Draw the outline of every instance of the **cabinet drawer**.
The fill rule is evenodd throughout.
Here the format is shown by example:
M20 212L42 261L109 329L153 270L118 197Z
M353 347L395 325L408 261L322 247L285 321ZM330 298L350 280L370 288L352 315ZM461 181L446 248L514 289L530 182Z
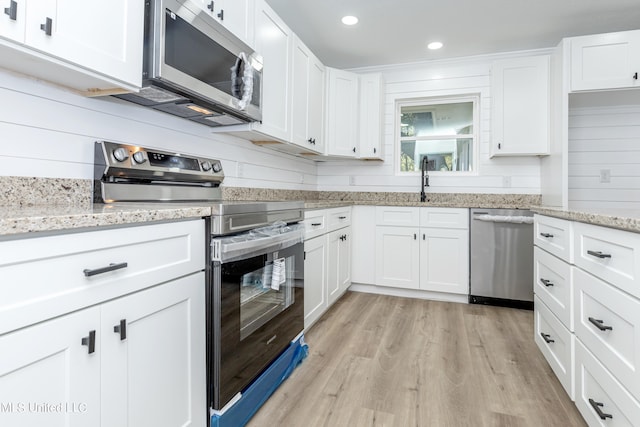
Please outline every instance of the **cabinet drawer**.
M305 226L305 239L310 239L321 235L327 233L327 229L326 210L315 210L313 211L305 211L303 223Z
M548 252L569 263L573 263L572 242L572 222L556 218L538 215L534 215L534 244L539 247L544 249Z
M635 296L640 298L640 234L581 223L576 223L574 228L575 236L575 264L585 270L619 288Z
M468 229L469 225L469 210L460 208L450 209L452 208L420 208L420 227L443 228L449 228Z
M556 318L540 299L535 296L534 301L535 342L541 351L567 393L573 399L574 397L574 378L573 363L575 338L563 324Z
M572 269L570 265L556 257L537 247L534 247L534 291L537 296L570 331L574 331L573 320L573 292Z
M201 270L205 268L205 233L203 220L131 227L8 241L0 243L0 274L2 278L0 305L0 334L40 321L51 318ZM122 268L100 273L100 269L110 266L118 263Z
M576 296L575 305L575 329L576 335L584 344L635 397L640 399L640 301L622 292L608 284L576 268L574 274Z
M399 226L418 227L420 224L420 208L404 207L380 206L382 207L376 207L376 225L391 226Z
M590 352L582 344L580 340L576 340L575 362L576 386L575 404L589 426L621 426L636 427L640 418L640 403L629 394L624 388ZM596 413L596 406L602 414Z
M346 208L340 208L332 209L328 211L328 230L329 232L351 225L351 207Z

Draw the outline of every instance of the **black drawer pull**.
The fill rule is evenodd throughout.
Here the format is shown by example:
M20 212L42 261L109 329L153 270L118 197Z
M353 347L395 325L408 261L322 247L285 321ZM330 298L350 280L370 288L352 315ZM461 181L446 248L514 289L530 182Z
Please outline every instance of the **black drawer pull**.
M122 263L112 263L105 267L94 269L87 269L83 270L84 276L89 277L125 268L129 265L126 261Z
M52 19L48 17L47 16L45 23L46 24L41 24L40 27L41 30L44 31L47 36L51 36L52 34Z
M17 18L17 2L13 0L10 3L10 7L4 9L4 13L8 15L10 19L15 21Z
M589 403L600 418L601 420L605 420L608 418L612 419L614 417L610 414L604 413L600 408L604 406L604 404L596 401L590 398L589 399Z
M114 326L113 330L115 334L116 333L120 334L120 339L121 341L126 339L127 335L126 330L126 319L121 319L118 325Z
M606 254L599 251L595 251L587 250L587 254L601 259L610 258L612 257L611 254Z
M343 220L347 218L346 216L339 216L338 219Z
M552 338L551 340L551 335L543 333L540 333L540 334L547 344L548 343L553 343L555 342Z
M318 227L316 226L320 226L323 224L321 223L311 223L311 226Z
M540 235L543 237L548 238L552 238L555 236L552 234L546 233L542 233L541 231Z
M542 278L541 277L540 282L547 287L555 286L554 285L554 283L549 280Z
M604 321L602 320L596 319L592 317L590 317L587 319L601 331L612 330L613 330L613 326L604 325Z
M88 347L88 354L91 354L95 352L95 341L96 343L95 337L96 331L92 329L89 333L89 336L85 337L82 338L81 343L83 345Z

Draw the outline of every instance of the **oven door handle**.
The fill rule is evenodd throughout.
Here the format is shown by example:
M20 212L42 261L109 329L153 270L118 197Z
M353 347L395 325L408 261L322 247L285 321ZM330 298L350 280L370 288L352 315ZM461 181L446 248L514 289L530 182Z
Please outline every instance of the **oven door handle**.
M270 236L254 238L251 233L244 233L239 235L226 237L213 238L211 242L211 260L223 263L239 260L284 249L304 241L304 233L305 229L303 224L296 224L288 226L290 231Z

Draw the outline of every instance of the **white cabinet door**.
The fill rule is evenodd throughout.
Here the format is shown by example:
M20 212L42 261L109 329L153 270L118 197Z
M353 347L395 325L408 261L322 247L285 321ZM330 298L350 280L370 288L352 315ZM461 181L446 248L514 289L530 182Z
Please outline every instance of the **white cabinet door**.
M327 67L327 121L326 125L327 131L327 155L350 157L357 157L358 135L358 79L357 74Z
M214 3L214 15L217 20L235 35L250 46L253 46L254 40L253 34L254 0L217 0L217 4Z
M0 8L0 38L4 38L21 43L24 41L25 33L25 9L26 1L22 0L5 0L3 4Z
M263 57L263 65L262 124L257 126L257 130L275 138L285 141L291 141L290 109L292 102L292 53L293 33L264 0L258 0L256 8L255 23L255 48Z
M205 297L205 280L202 272L106 303L102 307L102 346L103 350L102 375L102 425L140 427L200 426L206 424Z
M311 51L295 36L293 59L293 98L291 111L292 117L292 142L312 152L321 153L325 150L322 135L322 111L324 80L324 68Z
M354 206L352 213L352 232L353 236L352 243L352 280L355 283L370 284L375 284L375 268L372 268L376 258L376 214L376 206Z
M420 261L420 245L418 240L419 228L409 227L377 226L376 231L376 285L413 289L419 289Z
M100 364L102 359L100 341L100 311L97 307L80 311L0 336L0 405L0 425L5 426L37 427L44 426L60 426L79 427L100 425ZM89 345L82 345L82 339L89 336L90 331L94 332L95 349L89 354Z
M349 226L332 232L328 234L328 301L329 305L333 304L346 289L350 286L351 280L350 260L351 256L351 231Z
M638 73L640 73L640 30L630 31L595 35L571 38L571 91L640 87Z
M305 255L304 268L304 309L305 329L310 327L324 312L328 307L327 275L328 271L327 246L327 236L324 235L305 241L304 246Z
M358 154L359 158L368 159L383 159L383 154L382 150L383 144L383 99L384 91L382 73L372 73L359 75L359 115L360 119L359 124L359 150Z
M469 294L469 232L465 229L422 228L420 232L420 289L425 290L461 294Z
M537 56L503 60L492 62L492 137L491 156L510 155L534 155L549 154L550 126L550 56Z
M104 5L84 0L28 0L26 4L26 19L25 42L28 46L50 55L135 86L140 87L142 76L142 42L144 14L144 2L121 0L113 0Z

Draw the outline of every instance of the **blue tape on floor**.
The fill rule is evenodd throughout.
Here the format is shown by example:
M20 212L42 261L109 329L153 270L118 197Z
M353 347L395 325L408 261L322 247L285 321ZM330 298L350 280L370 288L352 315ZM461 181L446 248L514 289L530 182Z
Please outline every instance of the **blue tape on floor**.
M289 346L245 391L237 402L221 414L212 415L211 420L211 427L243 427L280 385L284 381L289 377L294 370L308 354L308 346L304 341L304 336L300 336L297 340L292 342Z

